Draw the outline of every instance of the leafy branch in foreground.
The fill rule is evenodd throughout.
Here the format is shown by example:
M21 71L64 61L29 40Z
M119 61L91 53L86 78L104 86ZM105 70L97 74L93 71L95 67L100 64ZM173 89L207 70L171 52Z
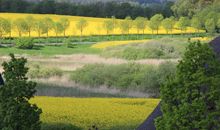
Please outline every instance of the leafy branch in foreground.
M41 124L40 119L40 115L42 112L40 108L39 108L34 104L30 104L29 101L34 95L35 91L36 83L32 82L33 81L28 81L28 79L26 76L28 69L25 65L27 61L26 59L22 58L16 58L12 53L11 55L11 59L9 62L5 62L2 64L4 69L3 76L4 74L5 84L0 89L0 129L3 130L40 130L41 126L39 125Z

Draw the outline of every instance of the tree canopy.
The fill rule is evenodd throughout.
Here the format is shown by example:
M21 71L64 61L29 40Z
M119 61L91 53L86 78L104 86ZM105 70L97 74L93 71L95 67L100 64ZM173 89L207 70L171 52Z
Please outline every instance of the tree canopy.
M158 118L156 125L158 130L168 130L172 129L185 130L185 129L190 130L200 129L211 130L220 129L220 124L219 120L220 116L220 79L220 62L218 58L211 48L208 44L203 44L199 43L191 43L187 48L187 50L182 59L177 67L176 74L168 78L166 82L162 85L161 90L162 108L163 116Z

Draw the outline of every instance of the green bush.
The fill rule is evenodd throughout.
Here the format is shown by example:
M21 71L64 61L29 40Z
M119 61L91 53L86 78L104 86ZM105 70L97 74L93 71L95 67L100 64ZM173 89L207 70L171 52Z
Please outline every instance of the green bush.
M162 63L162 64L158 66L148 65L143 65L132 63L128 64L114 65L108 65L100 64L90 65L84 66L84 67L73 72L71 76L71 79L77 83L90 86L93 87L98 87L103 85L108 87L121 89L122 90L135 90L154 93L154 95L158 96L160 84L165 80L168 75L172 75L175 71L175 64L173 63L168 62L166 63Z
M157 130L219 130L220 128L220 91L220 65L219 58L213 51L211 47L207 44L203 44L199 43L192 43L188 46L187 50L182 59L177 66L176 73L165 81L160 90L161 94L161 108L163 111L163 115L157 119L156 124Z
M32 38L20 37L22 38L17 38L15 41L15 45L17 48L24 49L32 49L34 47L34 43Z
M29 72L28 73L28 77L33 78L48 78L57 76L60 77L63 75L63 71L57 68L43 68L38 65L32 65L30 68Z

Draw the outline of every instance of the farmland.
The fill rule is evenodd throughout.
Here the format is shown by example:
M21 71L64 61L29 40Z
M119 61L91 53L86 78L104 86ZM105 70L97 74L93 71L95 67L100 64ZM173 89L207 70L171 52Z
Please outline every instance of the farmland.
M160 101L156 99L133 99L125 98L127 99L113 98L64 98L42 97L36 97L30 102L37 103L39 107L43 108L43 114L41 115L41 119L43 123L42 130L55 129L62 129L60 128L71 130L69 129L83 130L91 128L94 125L100 129L117 130L128 130L135 129L139 124L145 120L146 116L150 114L158 103Z
M219 83L219 65L217 59L208 43L220 34L220 26L219 3L217 0L209 1L202 0L198 1L183 0L169 1L163 1L151 4L137 3L117 2L97 2L77 4L53 0L41 0L37 2L22 0L0 0L0 65L0 112L0 129L7 130L105 130L132 130L137 129L146 124L146 120L156 107L163 111L163 115L157 120L153 120L158 130L185 129L218 129L219 125L215 118L219 116ZM147 129L153 127L148 125L141 128ZM157 111L156 115L161 113Z
M80 35L80 31L76 26L77 22L81 20L79 19L85 19L88 23L83 33L83 35L107 35L106 30L103 25L104 21L109 20L111 19L99 18L84 17L76 16L71 16L51 15L33 14L29 14L9 13L0 13L0 18L10 19L11 21L15 21L20 18L25 18L31 15L33 17L37 20L44 18L50 18L54 21L57 21L61 19L62 18L66 18L70 21L70 25L66 31L66 36L78 36ZM193 33L197 32L197 30L191 27L187 27L187 29L183 32L179 29L177 29L177 27L172 30L173 35L174 34L187 33ZM120 28L119 26L123 20L119 19L117 20L118 26L116 26L114 30L113 30L108 34L123 34L123 32ZM147 26L144 30L144 33L147 34L152 34L152 30ZM20 36L19 35L18 32L14 29L13 28L11 35L11 36L16 37ZM130 30L130 34L137 34L137 28L133 27ZM160 34L164 34L168 33L163 29L163 27L160 27L158 33ZM31 34L32 37L37 37L38 35L39 34L35 31L32 31ZM53 31L49 31L49 36L56 36L56 33ZM27 32L22 35L24 36L28 36ZM46 34L45 34L40 35L46 37ZM59 34L59 36L63 36L63 34ZM202 29L200 32L204 32ZM6 37L10 35L8 34L7 34ZM155 30L154 35L156 32Z

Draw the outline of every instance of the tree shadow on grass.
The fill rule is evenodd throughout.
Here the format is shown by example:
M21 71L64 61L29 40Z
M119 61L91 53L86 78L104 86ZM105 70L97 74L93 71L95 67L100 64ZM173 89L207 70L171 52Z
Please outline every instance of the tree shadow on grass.
M71 124L65 123L42 123L42 125L41 130L84 130L82 128L75 126Z

